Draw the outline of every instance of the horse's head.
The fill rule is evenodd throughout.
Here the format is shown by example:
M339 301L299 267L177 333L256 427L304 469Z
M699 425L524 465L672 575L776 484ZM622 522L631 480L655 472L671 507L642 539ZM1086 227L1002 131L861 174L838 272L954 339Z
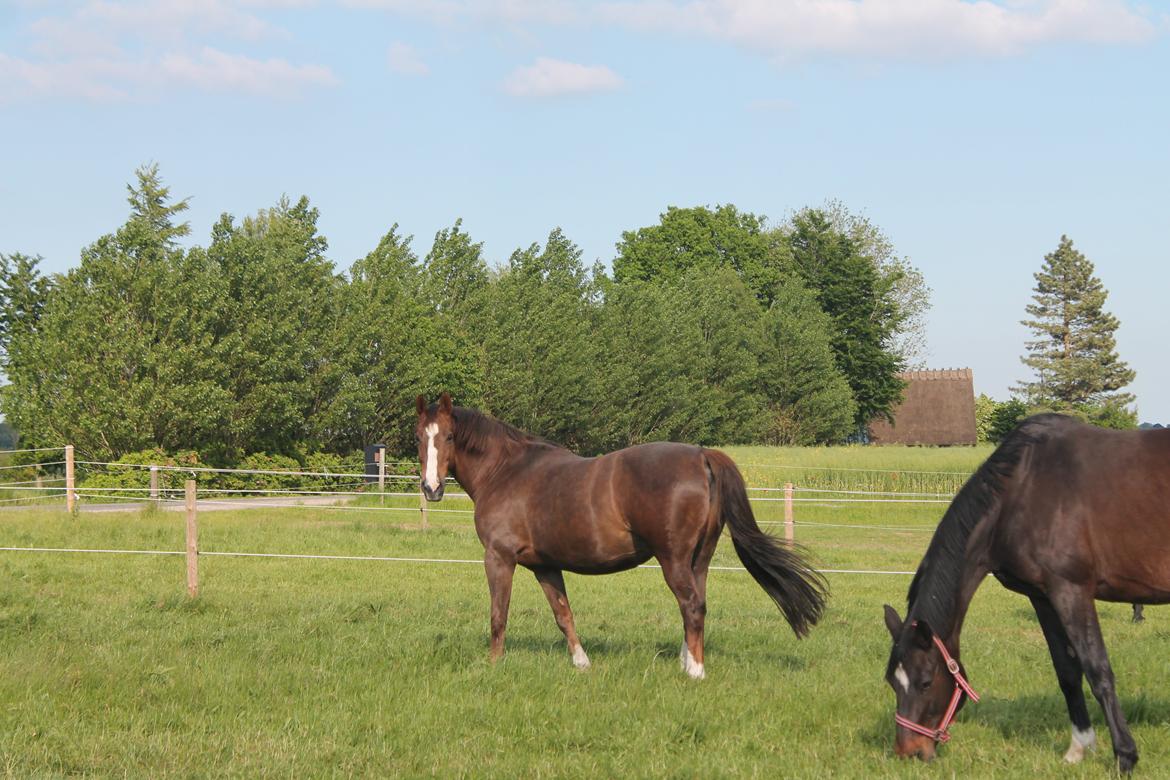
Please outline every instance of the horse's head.
M415 434L417 444L423 494L429 501L438 501L443 497L445 481L455 456L454 434L455 422L451 398L445 391L436 404L428 405L422 394L416 397L418 417Z
M896 731L894 749L896 754L904 757L915 756L928 761L933 759L938 743L949 740L948 728L955 715L967 698L978 698L967 682L964 670L924 620L902 620L893 608L885 605L885 623L893 642L885 676L896 695Z

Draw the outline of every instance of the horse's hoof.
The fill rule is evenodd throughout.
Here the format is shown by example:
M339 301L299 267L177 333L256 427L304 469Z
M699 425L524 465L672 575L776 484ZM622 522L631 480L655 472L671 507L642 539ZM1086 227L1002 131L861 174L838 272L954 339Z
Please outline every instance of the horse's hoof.
M1072 735L1070 739L1069 747L1064 757L1065 762L1071 764L1079 763L1083 758L1086 750L1095 750L1096 746L1096 737L1094 729L1091 727L1083 732L1079 731L1075 726L1072 729Z
M696 662L684 641L680 653L680 664L683 670L693 679L705 679L705 674L704 665L700 663Z
M590 660L581 646L574 649L572 656L573 665L580 670L588 670L591 666Z
M1131 755L1126 755L1118 754L1117 757L1119 771L1123 774L1131 774L1137 762L1138 758L1137 754L1135 753Z

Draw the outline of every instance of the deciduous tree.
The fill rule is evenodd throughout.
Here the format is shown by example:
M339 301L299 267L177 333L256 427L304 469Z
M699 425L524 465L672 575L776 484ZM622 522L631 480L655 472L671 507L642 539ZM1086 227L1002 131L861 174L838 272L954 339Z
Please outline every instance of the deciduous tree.
M833 348L837 365L849 383L856 406L854 421L857 429L864 429L871 421L880 417L889 418L895 405L900 401L904 384L897 375L904 365L891 346L899 322L899 310L892 297L893 276L880 274L872 261L863 254L854 238L834 227L828 215L819 209L806 209L794 215L786 233L796 265L806 285L813 291L822 309L831 319L834 327Z

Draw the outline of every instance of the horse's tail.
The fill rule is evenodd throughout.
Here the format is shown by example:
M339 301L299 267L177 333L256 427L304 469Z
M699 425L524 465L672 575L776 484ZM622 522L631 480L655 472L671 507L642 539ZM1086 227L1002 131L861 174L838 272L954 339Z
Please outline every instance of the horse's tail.
M714 483L714 499L722 520L729 527L734 548L749 573L777 604L798 637L804 636L822 615L828 593L827 581L807 563L799 549L786 546L759 528L750 505L742 476L733 461L721 451L705 449L703 453Z

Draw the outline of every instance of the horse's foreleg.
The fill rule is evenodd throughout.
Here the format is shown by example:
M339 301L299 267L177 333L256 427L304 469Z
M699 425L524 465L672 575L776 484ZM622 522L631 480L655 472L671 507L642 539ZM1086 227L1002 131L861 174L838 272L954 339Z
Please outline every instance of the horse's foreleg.
M1082 760L1086 748L1095 749L1096 737L1090 722L1082 686L1083 674L1081 663L1054 608L1047 598L1038 595L1030 597L1044 634L1061 690L1065 698L1072 728L1069 748L1064 757L1068 763L1077 763Z
M1083 669L1091 689L1102 708L1109 726L1115 755L1121 772L1130 773L1138 759L1137 749L1118 701L1115 688L1115 681L1101 632L1097 612L1091 595L1078 587L1070 585L1050 592L1050 598Z
M591 663L582 647L575 629L574 618L569 604L562 571L557 569L533 569L533 573L540 584L552 609L557 624L566 638L573 663L578 669L588 669Z
M485 553L485 567L491 599L491 636L490 659L494 662L503 656L505 634L511 595L513 577L516 564L514 560L508 559L489 548Z
M680 653L680 662L683 668L692 678L701 679L705 678L703 636L706 607L704 595L698 584L688 561L684 563L660 559L664 576L668 585L678 601L684 625L685 638Z

